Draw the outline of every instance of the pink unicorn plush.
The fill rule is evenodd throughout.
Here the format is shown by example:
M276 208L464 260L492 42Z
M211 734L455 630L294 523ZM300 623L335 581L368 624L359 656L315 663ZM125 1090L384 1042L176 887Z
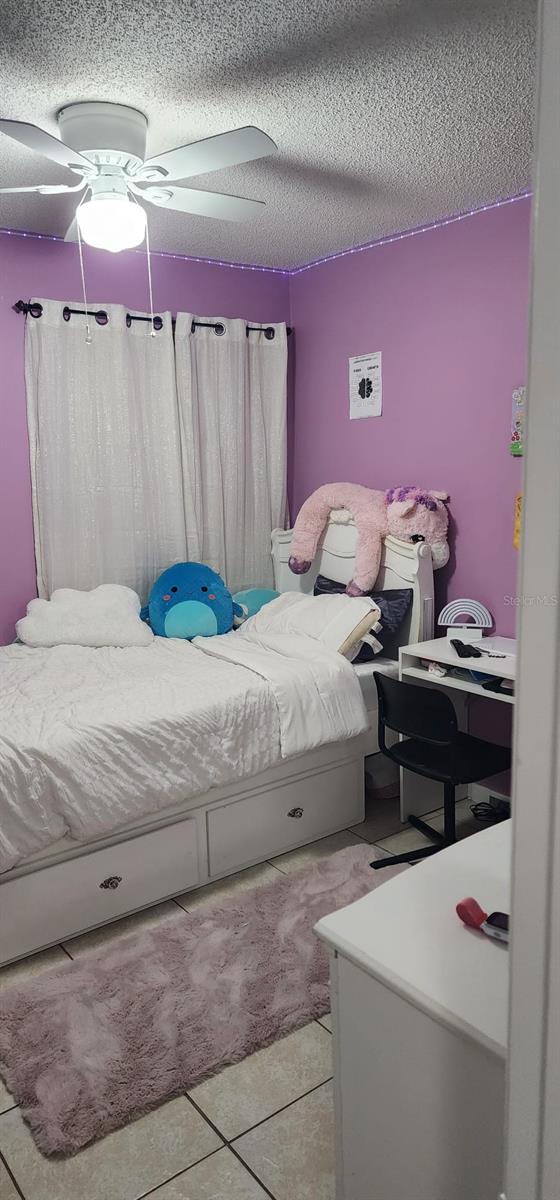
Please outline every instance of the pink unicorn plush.
M449 550L447 542L448 514L444 503L448 498L448 493L440 491L425 491L416 487L393 488L386 492L369 489L361 485L345 483L335 483L321 486L302 505L294 526L289 567L297 575L308 571L315 556L321 535L333 510L345 509L352 515L358 530L354 577L345 590L350 596L363 595L373 588L379 571L383 538L388 534L405 541L425 541L431 548L434 568L443 567L448 560Z

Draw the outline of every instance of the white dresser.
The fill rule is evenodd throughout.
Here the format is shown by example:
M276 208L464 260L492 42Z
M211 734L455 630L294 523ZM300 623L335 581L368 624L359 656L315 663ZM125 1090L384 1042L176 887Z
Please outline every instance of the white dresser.
M477 834L394 877L364 899L320 921L315 930L330 949L335 1063L335 1095L337 1138L337 1200L496 1200L501 1190L509 952L505 946L463 926L454 912L456 901L473 894L487 911L509 911L510 822Z

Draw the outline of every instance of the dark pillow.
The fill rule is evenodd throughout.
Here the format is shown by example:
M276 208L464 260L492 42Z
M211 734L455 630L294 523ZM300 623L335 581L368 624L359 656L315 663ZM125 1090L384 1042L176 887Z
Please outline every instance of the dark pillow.
M380 642L385 653L393 652L395 636L400 628L408 613L412 602L413 592L411 588L380 590L373 590L367 593L379 608L381 613L382 630L375 634L376 639ZM314 595L329 594L339 594L345 592L345 585L318 574L314 588ZM375 656L372 647L366 644L362 646L358 655L353 661L355 664L374 660Z

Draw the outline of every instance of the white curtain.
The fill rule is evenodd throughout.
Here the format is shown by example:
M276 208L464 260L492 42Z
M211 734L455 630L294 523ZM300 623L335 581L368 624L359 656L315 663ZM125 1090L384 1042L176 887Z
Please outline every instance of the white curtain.
M182 447L188 558L205 562L222 575L233 592L245 586L273 584L270 535L273 528L284 525L286 513L286 437L287 341L285 324L274 325L274 338L267 338L263 332L247 332L247 321L180 313L177 318L175 342L177 383ZM192 328L192 320L203 323Z
M126 309L116 305L101 305L109 319L104 327L90 317L91 343L86 343L85 318L77 314L64 321L62 303L42 299L43 316L26 320L26 377L36 559L39 595L48 596L57 587L88 589L104 582L119 582L137 590L143 601L157 575L173 562L186 558L186 537L171 315L163 314L163 329L152 337L149 321L126 324Z

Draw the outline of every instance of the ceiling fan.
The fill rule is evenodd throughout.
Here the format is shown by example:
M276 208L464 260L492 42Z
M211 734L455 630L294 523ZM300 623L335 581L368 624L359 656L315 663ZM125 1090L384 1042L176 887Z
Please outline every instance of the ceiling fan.
M272 139L257 127L247 126L184 145L145 159L148 122L144 114L127 106L100 102L81 102L64 107L56 116L61 140L35 125L16 120L0 119L0 132L82 176L76 185L59 184L24 187L0 188L0 193L36 193L45 194L84 193L65 238L69 241L77 240L77 225L84 241L90 245L115 252L140 245L146 233L146 212L139 200L167 209L226 220L244 221L264 208L264 201L177 186L174 182L276 153L277 147Z

